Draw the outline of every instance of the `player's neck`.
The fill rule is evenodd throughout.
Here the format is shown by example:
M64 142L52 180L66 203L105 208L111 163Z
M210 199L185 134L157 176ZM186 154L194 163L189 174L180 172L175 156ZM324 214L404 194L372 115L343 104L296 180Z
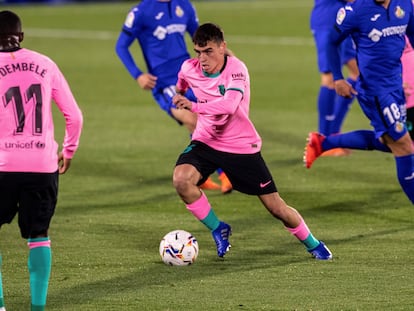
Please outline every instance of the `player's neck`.
M0 51L5 52L16 51L14 50L20 49L20 44L19 37L14 35L12 36L1 36L0 39Z
M386 0L382 1L380 0L375 2L378 2L376 3L382 6L386 9L387 9L389 5L391 0Z
M215 76L221 74L225 68L227 63L227 55L224 55L224 58L222 63L217 64L217 67L216 65L217 71L216 69L209 73L205 72L210 76Z
M13 52L18 50L22 48L18 45L17 46L13 45L4 45L0 44L0 52Z

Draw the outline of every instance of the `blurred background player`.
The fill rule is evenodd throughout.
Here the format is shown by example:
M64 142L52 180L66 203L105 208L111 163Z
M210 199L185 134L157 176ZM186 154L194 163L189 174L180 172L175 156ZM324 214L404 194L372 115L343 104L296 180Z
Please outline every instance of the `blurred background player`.
M299 212L286 204L279 194L272 176L261 155L262 141L249 117L250 101L250 80L248 70L243 62L236 57L228 55L222 30L216 24L206 23L199 27L193 37L194 49L198 57L184 61L178 76L177 90L186 91L191 84L198 100L194 102L179 94L175 95L173 100L177 108L195 112L198 116L198 120L191 143L178 158L173 176L173 184L178 194L190 212L210 230L216 244L218 256L223 258L230 248L231 225L221 221L215 214L205 194L198 186L204 180L218 167L222 167L232 182L235 189L243 193L257 196L273 217L281 221L287 230L299 240L313 257L319 260L328 260L332 258L332 254L324 244L313 236Z
M403 85L406 98L407 118L406 122L409 133L412 140L414 141L414 51L407 37L406 39L406 45L401 58L402 66L402 73Z
M310 19L310 25L316 47L318 68L320 73L320 87L317 100L318 118L318 132L326 136L339 133L345 118L353 101L354 97L347 98L339 96L336 94L331 70L328 63L327 48L326 46L330 30L334 27L337 11L341 7L348 1L334 0L315 0ZM339 47L341 58L341 63L346 66L348 73L347 82L354 86L356 82L359 72L356 60L356 55L355 46L351 37L349 37L343 41ZM349 154L349 150L341 148L335 148L326 152L321 156L341 156Z
M116 53L132 77L143 90L152 90L153 97L158 104L167 114L189 130L190 134L194 131L198 117L189 110L182 110L176 109L172 102L172 98L176 93L175 85L177 81L177 75L184 60L191 58L186 47L185 37L186 31L192 36L198 26L198 19L194 6L187 0L144 0L132 8L128 14L116 44ZM210 177L200 188L212 190L220 190L224 193L232 192L232 186L226 175L219 168L218 175L221 182L221 186L215 183ZM136 39L141 48L148 72L143 72L137 65L129 49ZM194 101L196 100L191 88L184 95Z
M319 133L309 133L308 142L305 149L304 160L306 167L310 168L313 163L324 151L338 147L365 150L376 150L393 153L395 161L398 181L402 189L410 201L414 204L414 149L411 138L406 127L406 109L405 96L403 87L401 57L406 44L405 34L409 39L411 44L414 43L414 24L413 5L410 0L357 0L339 9L336 21L336 26L331 33L328 46L328 55L335 83L336 92L340 95L346 97L357 96L361 108L375 130L359 130L335 135L325 136ZM344 79L341 69L340 59L337 48L341 41L348 37L351 34L357 46L358 67L361 72L355 89Z
M45 311L51 267L51 243L48 234L49 225L56 207L58 192L58 175L63 174L69 169L72 158L78 147L83 121L82 114L63 75L55 63L44 55L20 47L23 37L20 18L12 11L0 11L0 67L2 71L0 87L0 95L2 102L0 110L0 225L11 223L17 213L21 236L26 239L29 249L28 263L32 311ZM62 152L58 153L58 145L54 137L54 128L52 114L52 99L65 118L66 126ZM5 311L0 269L0 310Z

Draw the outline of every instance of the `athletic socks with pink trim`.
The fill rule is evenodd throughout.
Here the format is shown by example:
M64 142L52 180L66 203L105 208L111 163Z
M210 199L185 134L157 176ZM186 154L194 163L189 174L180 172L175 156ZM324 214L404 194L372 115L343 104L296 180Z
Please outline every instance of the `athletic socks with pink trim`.
M31 311L41 311L45 310L46 300L47 299L48 287L51 269L51 254L50 241L48 237L43 238L38 238L28 239L29 255L28 264L30 279L31 303Z

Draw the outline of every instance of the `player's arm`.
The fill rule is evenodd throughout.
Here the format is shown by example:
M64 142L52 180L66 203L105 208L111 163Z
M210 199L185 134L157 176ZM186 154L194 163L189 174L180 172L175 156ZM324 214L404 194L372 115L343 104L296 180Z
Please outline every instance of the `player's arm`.
M194 102L191 108L191 111L196 113L214 115L232 115L237 109L243 98L243 90L240 88L230 88L226 90L226 91L223 97L204 103L200 105Z
M344 78L342 72L342 67L339 50L339 46L345 38L346 38L351 34L352 30L352 17L347 16L353 11L347 6L339 9L337 15L336 19L336 23L332 29L331 29L326 47L328 62L330 66L333 77L336 93L341 96L347 97L351 97L357 94L355 90Z
M52 97L58 108L62 113L64 117L66 126L63 142L62 150L59 154L58 164L59 166L59 173L64 174L70 167L71 160L78 148L81 133L83 125L83 115L76 101L64 76L56 66L55 72L54 87L52 91Z
M182 95L183 95L187 92L190 87L187 81L186 80L182 70L181 69L178 73L178 77L176 85L176 93ZM185 63L184 62L181 68L183 68L184 65L185 67Z
M64 157L62 152L59 152L58 159L58 166L59 174L63 174L67 172L67 171L70 167L71 163L71 159L67 158Z
M137 82L142 89L149 90L155 87L157 77L156 77L149 73L143 73L136 64L130 52L129 48L135 39L132 34L124 30L120 34L116 44L116 52L118 56L130 74Z
M116 52L119 58L126 68L132 77L135 81L143 72L139 69L135 62L129 49L132 44L136 38L130 33L123 30L120 34L116 43Z

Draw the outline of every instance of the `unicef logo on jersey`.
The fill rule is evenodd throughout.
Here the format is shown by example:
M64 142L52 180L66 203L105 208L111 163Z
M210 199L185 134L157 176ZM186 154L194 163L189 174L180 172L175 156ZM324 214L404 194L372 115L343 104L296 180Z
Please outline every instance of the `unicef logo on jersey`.
M17 150L18 149L22 149L31 150L35 148L38 149L45 149L46 146L44 142L40 141L36 141L24 142L17 141L15 142L5 142L5 143L4 147L7 149L13 149Z
M160 40L164 40L165 39L168 32L166 28L159 26L158 26L153 33L153 34L156 38Z
M381 38L383 34L382 31L380 31L374 28L368 35L369 38L374 42L378 42Z
M35 145L37 149L44 149L46 146L44 142L38 141Z

